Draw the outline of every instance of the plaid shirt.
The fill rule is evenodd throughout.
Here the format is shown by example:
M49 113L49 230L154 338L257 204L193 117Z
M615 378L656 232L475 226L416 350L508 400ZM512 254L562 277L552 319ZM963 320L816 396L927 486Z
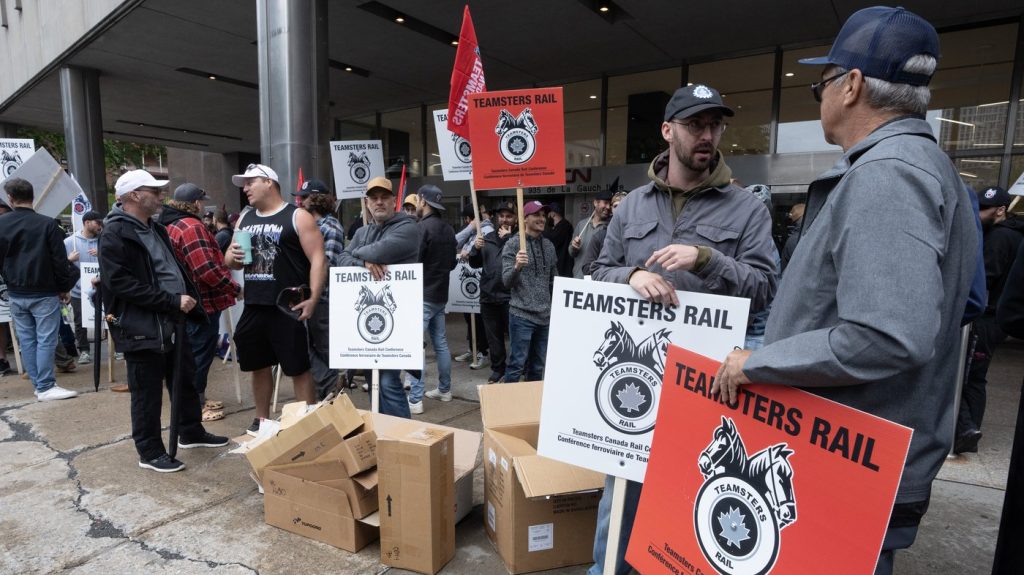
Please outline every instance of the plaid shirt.
M341 257L345 249L344 240L345 239L343 226L333 215L327 215L317 220L320 231L324 239L324 250L328 268L342 266ZM328 301L328 290L325 286L320 298L321 303Z
M208 315L231 307L240 291L240 287L232 278L214 237L198 218L186 217L173 222L166 226L176 257L190 272L192 281L198 288L203 308Z

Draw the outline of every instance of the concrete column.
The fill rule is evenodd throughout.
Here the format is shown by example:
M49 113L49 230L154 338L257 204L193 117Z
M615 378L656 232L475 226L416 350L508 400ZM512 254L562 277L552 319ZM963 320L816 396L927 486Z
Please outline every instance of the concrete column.
M94 209L104 214L109 209L107 197L99 85L99 74L97 70L72 67L62 67L59 72L66 150L69 170L91 201Z
M329 182L330 162L327 147L328 123L327 0L297 2L286 0L257 0L257 23L261 141L261 161L274 169L279 175L282 193L287 201L291 201L301 169L304 179L316 177Z

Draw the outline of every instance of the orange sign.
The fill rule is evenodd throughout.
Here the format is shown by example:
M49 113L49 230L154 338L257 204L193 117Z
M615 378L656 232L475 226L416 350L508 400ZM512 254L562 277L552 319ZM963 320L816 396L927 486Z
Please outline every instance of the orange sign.
M709 392L720 363L676 346L669 346L656 429L639 507L626 558L641 574L736 575L761 575L769 573L832 575L872 573L879 554L912 435L910 429L788 386L744 385L737 405L727 406Z
M493 189L538 186L563 186L565 182L565 156L562 87L494 92L483 92L470 95L470 139L473 149L473 182L476 189Z

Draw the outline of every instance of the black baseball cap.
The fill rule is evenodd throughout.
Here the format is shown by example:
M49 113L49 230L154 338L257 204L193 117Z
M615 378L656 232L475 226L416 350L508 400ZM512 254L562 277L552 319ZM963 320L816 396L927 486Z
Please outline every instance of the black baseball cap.
M437 186L429 184L420 187L416 195L432 208L444 211L446 209L441 202L442 192Z
M997 186L992 186L977 194L980 208L999 207L1008 207L1012 200L1010 194L1004 189Z
M312 194L323 194L332 195L331 192L324 182L318 179L310 179L303 182L302 186L300 188L295 194L296 197L305 198Z
M703 84L694 84L677 89L666 106L664 120L667 122L675 118L687 118L706 110L715 109L720 109L725 116L734 117L733 109L725 106L718 91Z
M176 188L173 195L173 199L177 201L190 202L209 199L204 190L195 184L191 183L185 183Z
M504 203L499 203L495 211L497 212L506 211L515 214L517 209L509 202L502 202ZM552 205L557 205L556 203Z

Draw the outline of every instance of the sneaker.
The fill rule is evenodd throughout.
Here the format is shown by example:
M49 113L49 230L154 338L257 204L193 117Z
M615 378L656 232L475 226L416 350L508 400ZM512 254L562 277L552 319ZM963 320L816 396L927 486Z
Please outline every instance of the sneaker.
M423 401L414 403L409 401L409 409L412 414L421 414L424 412Z
M464 353L454 357L453 359L457 362L464 362L468 361L472 358L472 354L471 350Z
M148 469L162 473L169 473L181 471L185 468L185 463L172 458L166 453L154 459L148 461L140 458L139 465L141 468Z
M76 359L71 358L69 362L61 365L57 365L57 371L63 373L70 373L75 371L77 367Z
M442 392L438 389L433 389L426 392L425 395L426 397L444 402L450 402L452 399L452 392Z
M37 401L48 401L61 400L75 397L78 395L78 391L69 390L56 385L42 392L36 392Z
M260 418L254 418L252 424L246 429L246 433L251 436L255 437L258 433L260 425Z
M78 365L83 365L92 363L92 359L91 355L87 352L81 352L79 356L77 361Z
M983 435L982 431L975 429L968 429L968 430L956 436L953 450L955 454L970 453L977 453L979 442Z
M178 447L182 449L190 449L194 448L207 447L211 448L216 447L222 447L228 444L228 438L226 437L214 435L208 432L204 432L204 434L195 440L183 440L179 438L178 443Z
M493 373L488 377L487 384L497 383L501 382L504 378L504 374L500 374L495 372L491 372Z
M0 376L5 375L12 373L12 370L9 362L5 359L0 359Z
M121 352L116 352L115 355L115 360L120 361L124 361L124 354Z
M478 353L477 359L469 366L471 370L476 370L481 369L490 365L489 358L485 355L481 353Z
M363 383L361 386L362 390L365 392L369 392L369 384L367 383Z

